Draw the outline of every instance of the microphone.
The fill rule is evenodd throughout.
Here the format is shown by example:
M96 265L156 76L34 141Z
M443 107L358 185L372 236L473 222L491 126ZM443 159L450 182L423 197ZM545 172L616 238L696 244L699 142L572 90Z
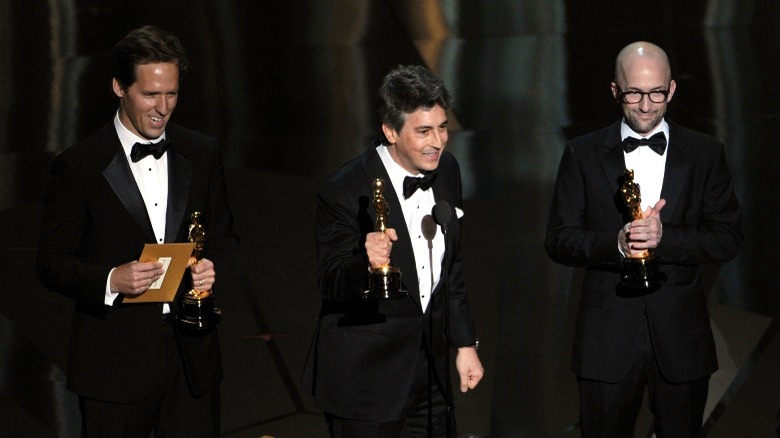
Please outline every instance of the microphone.
M431 215L426 215L422 218L421 227L423 236L428 242L428 248L432 250L433 240L436 236L437 230L436 223Z
M446 234L448 224L451 218L452 214L452 207L448 202L444 200L439 200L435 205L432 211L433 218L437 224L441 226L444 233Z
M434 281L433 258L433 241L437 233L437 226L432 216L430 214L423 216L421 223L422 236L427 240L429 252L430 282L431 288L429 296L432 298Z

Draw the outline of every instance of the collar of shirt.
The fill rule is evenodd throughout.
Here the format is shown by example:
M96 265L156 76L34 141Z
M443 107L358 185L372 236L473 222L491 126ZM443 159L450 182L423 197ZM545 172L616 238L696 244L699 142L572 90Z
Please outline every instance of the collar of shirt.
M387 146L381 143L376 149L390 178L390 181L395 191L398 198L402 205L408 200L403 197L403 182L405 177L408 176L416 177L418 175L413 175L398 164L394 160L390 154ZM414 195L409 198L410 200L420 193L419 189ZM432 189L429 190L432 194Z
M669 127L667 122L663 119L655 129L649 133L645 135L638 134L626 124L625 119L621 120L621 141L629 137L634 137L640 139L644 138L648 138L655 134L659 132L663 132L667 140L667 146L670 138L669 133ZM664 156L668 150L668 146L664 152Z
M114 120L114 126L125 154L129 162L131 162L130 155L132 148L135 143L156 143L166 138L164 132L163 135L156 139L151 140L145 139L135 134L123 125L119 117L119 111L117 111Z

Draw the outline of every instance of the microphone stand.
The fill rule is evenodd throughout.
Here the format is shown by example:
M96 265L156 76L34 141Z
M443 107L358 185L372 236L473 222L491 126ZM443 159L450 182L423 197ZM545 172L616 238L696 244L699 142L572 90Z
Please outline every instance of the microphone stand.
M433 316L434 302L435 298L433 294L434 288L433 255L433 241L436 235L436 223L431 215L425 215L422 220L421 227L422 233L428 244L429 254L429 263L430 281L429 300L430 316L428 320L428 330L429 336L426 341L429 352L433 352ZM428 399L427 410L428 417L427 420L427 430L428 436L433 436L432 409L432 394L431 385L433 384L435 361L432 354L428 353L428 370L427 395Z
M444 292L445 312L444 318L445 346L445 378L447 385L445 394L446 402L446 436L450 438L453 417L454 403L452 391L451 374L451 363L449 325L449 310L450 305L449 298L448 281L450 260L449 239L449 235L447 231L447 222L441 224L445 242L444 265L442 269L440 281Z
M445 389L446 409L446 436L451 438L454 406L451 378L451 363L449 326L450 324L450 307L448 281L451 258L451 250L450 237L448 231L448 224L452 215L452 207L447 201L441 200L436 203L433 209L433 214L435 222L441 226L445 242L444 264L441 274L440 282L444 292L444 306L445 358L445 378L447 385Z

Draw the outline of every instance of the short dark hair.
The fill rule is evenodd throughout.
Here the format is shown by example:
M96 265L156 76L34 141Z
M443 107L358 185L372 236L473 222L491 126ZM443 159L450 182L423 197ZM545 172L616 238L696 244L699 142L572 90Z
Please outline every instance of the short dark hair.
M172 34L151 25L147 25L131 31L115 45L111 52L111 69L112 77L116 79L124 90L136 81L136 66L154 63L174 63L178 66L180 82L183 78L188 68L188 61L186 53L178 38Z
M380 124L385 124L400 132L404 125L407 115L419 109L429 109L438 104L446 110L452 106L452 100L442 81L437 78L427 69L418 65L411 65L407 66L399 65L385 76L377 94L377 106ZM379 138L386 141L384 134Z

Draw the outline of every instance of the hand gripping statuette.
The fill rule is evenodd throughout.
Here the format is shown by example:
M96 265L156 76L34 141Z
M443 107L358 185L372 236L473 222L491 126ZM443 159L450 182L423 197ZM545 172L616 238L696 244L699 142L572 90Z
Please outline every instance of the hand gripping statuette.
M403 290L401 282L401 273L399 269L388 264L383 266L369 269L368 288L363 294L363 298L370 299L402 299L408 297L408 292ZM376 222L375 231L384 233L387 227L387 221L389 210L389 206L384 197L383 193L385 186L385 180L378 178L373 181L373 196L372 201L376 214Z
M177 319L181 327L192 330L206 330L211 328L217 324L221 319L221 310L214 306L214 295L211 290L199 291L195 291L194 287L184 294L180 301L180 308L177 315ZM191 216L191 224L189 228L189 241L195 243L191 260L192 265L197 264L200 259L205 243L206 232L203 226L200 222L202 215L200 211L194 211Z
M640 254L623 257L623 266L619 288L622 292L635 295L652 292L660 288L663 281L663 274L659 272L652 250L649 249ZM640 189L639 185L634 182L634 173L632 169L625 169L624 174L624 181L621 189L621 193L624 203L628 208L631 216L634 220L643 218Z

